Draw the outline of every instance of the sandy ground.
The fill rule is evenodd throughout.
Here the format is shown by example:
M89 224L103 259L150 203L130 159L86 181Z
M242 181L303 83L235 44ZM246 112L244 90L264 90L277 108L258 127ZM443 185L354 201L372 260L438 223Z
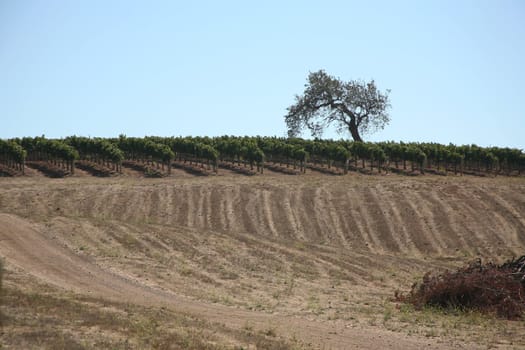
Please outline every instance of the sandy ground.
M467 337L425 336L417 332L407 332L401 320L388 324L389 310L398 306L390 301L395 289L405 290L426 271L459 266L476 257L502 260L525 252L525 180L516 178L422 177L348 175L343 177L311 174L300 176L268 174L252 177L228 174L211 178L176 174L166 179L147 179L130 176L103 179L80 175L65 179L49 179L35 175L22 178L0 179L0 252L10 270L19 271L54 287L75 293L141 305L168 308L232 327L274 328L276 332L323 349L405 349L486 348L486 340L481 333ZM495 348L508 345L494 333L491 343ZM519 346L519 334L510 334L512 347ZM517 325L517 332L525 331L522 324Z

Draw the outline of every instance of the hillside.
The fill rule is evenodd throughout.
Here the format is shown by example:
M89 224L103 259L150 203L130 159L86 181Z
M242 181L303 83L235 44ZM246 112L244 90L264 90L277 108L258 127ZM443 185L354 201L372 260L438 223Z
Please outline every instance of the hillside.
M224 175L212 177L174 176L162 179L148 179L129 176L97 178L78 175L64 179L50 179L38 176L0 179L0 252L6 263L7 301L37 293L43 299L80 300L92 314L106 309L127 310L120 302L136 306L135 314L147 316L151 310L160 307L172 316L158 317L159 335L166 336L169 322L185 318L176 325L186 335L197 330L209 348L238 344L263 348L348 348L348 344L362 348L448 348L456 346L483 347L487 342L498 347L525 346L519 335L525 328L522 322L509 323L480 317L464 321L461 316L437 315L437 320L422 312L410 313L390 300L396 290L405 290L428 270L457 267L479 256L499 261L525 252L525 183L522 178L493 178L426 176L422 177L349 175L343 177L309 174L301 176L276 175L270 172L261 177ZM6 322L2 343L20 348L27 337L27 322L17 317L25 312L21 305L5 305ZM65 315L53 321L61 325L59 334L86 347L97 347L89 335L97 324L81 328ZM99 335L112 347L125 348L120 339L129 336L132 346L141 347L146 335L123 333L122 329L114 329ZM189 325L186 317L210 323ZM6 331L15 336L5 338Z

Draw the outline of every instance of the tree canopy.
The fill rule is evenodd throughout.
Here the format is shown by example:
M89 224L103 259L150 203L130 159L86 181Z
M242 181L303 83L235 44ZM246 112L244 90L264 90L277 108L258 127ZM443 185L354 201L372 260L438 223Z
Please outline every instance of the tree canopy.
M296 137L302 129L307 128L311 131L312 136L320 136L325 128L331 124L335 125L339 132L349 131L354 141L362 141L361 134L375 131L383 128L391 120L388 111L390 104L388 95L390 91L380 92L373 80L367 83L361 81L353 80L346 82L329 75L323 70L310 73L302 95L296 95L294 104L287 109L288 113L285 117L289 137Z

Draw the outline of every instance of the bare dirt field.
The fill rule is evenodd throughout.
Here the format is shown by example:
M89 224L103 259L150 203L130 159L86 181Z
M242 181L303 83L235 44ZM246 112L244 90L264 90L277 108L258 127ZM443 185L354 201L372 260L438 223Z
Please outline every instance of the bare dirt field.
M499 262L525 253L525 178L492 178L428 176L410 177L396 175L372 176L361 175L333 176L310 173L298 176L277 175L271 172L251 177L225 172L222 176L196 177L177 170L170 178L146 179L130 171L119 177L95 178L80 172L67 179L48 179L35 172L21 178L0 178L0 254L4 262L0 348L127 349L157 348L162 349L448 349L525 348L525 322L499 320L475 313L445 312L437 310L416 310L392 301L395 290L406 291L428 271L459 267L478 257Z

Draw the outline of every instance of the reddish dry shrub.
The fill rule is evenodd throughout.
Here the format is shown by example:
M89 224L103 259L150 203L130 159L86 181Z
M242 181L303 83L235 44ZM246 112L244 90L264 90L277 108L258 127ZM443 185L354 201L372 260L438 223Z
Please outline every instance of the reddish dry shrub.
M396 300L413 304L417 309L426 306L433 306L466 310L475 310L487 313L492 313L507 319L520 319L525 312L525 255L517 260L512 260L499 266L492 263L484 264L479 260L454 272L449 271L441 274L434 275L429 272L423 278L422 283L415 283L407 295L396 292Z

